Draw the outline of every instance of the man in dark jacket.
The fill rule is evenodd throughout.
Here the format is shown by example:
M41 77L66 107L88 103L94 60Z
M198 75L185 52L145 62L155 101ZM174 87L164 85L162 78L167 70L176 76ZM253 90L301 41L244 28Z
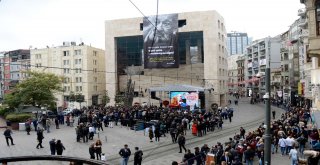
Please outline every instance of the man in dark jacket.
M134 165L141 165L142 161L143 152L140 150L139 151L139 147L135 147L134 160Z
M125 148L123 148L119 151L119 155L123 158L122 161L121 165L127 165L128 163L129 158L131 154L130 148L129 150L127 143L126 145L125 143L124 147Z
M55 155L56 151L56 144L55 139L53 139L49 141L50 148L51 154L51 155Z
M183 134L183 133L179 135L178 140L179 147L180 151L179 153L182 153L182 147L185 151L186 152L187 151L185 147L185 144L186 140Z
M12 130L8 128L4 131L3 135L5 136L8 147L9 145L9 138L11 141L11 145L15 145L13 142L12 135L11 137L12 131Z
M42 146L42 141L44 137L43 134L43 128L39 129L41 128L38 128L37 135L37 139L39 143L37 144L36 148L39 149L39 147L41 148L45 148Z

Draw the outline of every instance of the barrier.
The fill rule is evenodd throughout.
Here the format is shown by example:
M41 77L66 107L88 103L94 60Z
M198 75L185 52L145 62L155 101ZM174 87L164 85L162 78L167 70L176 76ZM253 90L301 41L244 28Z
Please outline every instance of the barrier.
M71 163L71 162L76 165L90 164L91 165L108 165L106 162L98 160L91 159L87 159L76 157L61 156L49 155L40 155L38 156L26 156L8 157L4 157L0 158L0 163L4 164L4 165L8 163L9 162L29 161L66 161Z

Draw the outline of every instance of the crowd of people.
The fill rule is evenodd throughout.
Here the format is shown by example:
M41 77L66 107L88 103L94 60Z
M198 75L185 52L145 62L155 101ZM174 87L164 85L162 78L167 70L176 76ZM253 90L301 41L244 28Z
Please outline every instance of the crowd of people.
M303 106L291 106L293 105L287 107L278 119L275 118L275 111L272 111L273 121L270 123L272 136L271 142L272 144L271 148L272 154L281 154L281 156L288 156L291 162L291 165L298 165L298 162L310 165L317 165L320 158L320 142L318 130L310 125L311 120L310 111L309 109ZM191 165L193 164L202 165L206 161L207 155L211 153L215 157L211 164L218 165L240 165L244 164L249 165L253 165L253 160L258 160L259 165L264 165L264 140L263 136L265 132L265 126L263 122L258 128L253 131L246 131L242 126L237 134L233 137L230 137L228 141L223 144L219 142L210 148L206 143L201 147L195 147L193 153L188 148L179 165ZM176 161L171 164L178 164ZM304 149L308 146L308 150ZM278 147L281 150L278 152Z
M54 121L57 130L60 124L64 124L64 120L71 127L75 126L75 141L86 143L101 131L106 127L112 128L117 125L122 126L127 126L133 129L137 121L143 122L151 142L155 141L159 142L161 137L169 133L171 137L172 143L178 143L179 149L179 153L185 152L181 164L186 165L193 165L191 164L203 165L209 153L215 155L215 164L239 165L243 164L252 165L255 159L259 160L260 164L263 164L264 137L265 126L263 122L258 128L253 131L247 131L241 127L238 133L223 144L219 142L215 145L210 147L206 144L200 147L195 147L193 151L185 147L186 141L185 135L190 131L192 135L198 137L205 136L208 132L212 132L216 129L222 129L224 122L232 122L233 112L233 108L219 108L213 111L187 111L177 110L153 106L149 107L134 106L130 107L123 107L119 106L115 107L89 107L74 111L61 119L62 114L58 114ZM272 154L279 154L290 157L292 165L296 165L298 161L306 157L309 164L317 163L319 159L320 143L319 133L317 129L312 129L309 125L311 118L309 109L303 106L288 106L285 111L276 119L275 111L272 111L273 121L271 122L272 144ZM30 135L31 121L36 129L38 143L36 148L42 148L43 130L50 132L51 121L43 115L37 122L28 120L26 126L27 135ZM106 156L102 151L102 142L99 138L89 146L89 155L90 159L106 160ZM59 139L57 142L53 138L49 143L50 149L52 155L61 155L65 148ZM126 144L118 153L122 158L122 164L126 165L131 154L130 150ZM135 147L134 160L135 164L141 164L143 152L137 147ZM9 139L12 145L14 145L9 128L4 133L9 147ZM308 147L308 151L304 152L306 147ZM41 127L36 126L40 123Z

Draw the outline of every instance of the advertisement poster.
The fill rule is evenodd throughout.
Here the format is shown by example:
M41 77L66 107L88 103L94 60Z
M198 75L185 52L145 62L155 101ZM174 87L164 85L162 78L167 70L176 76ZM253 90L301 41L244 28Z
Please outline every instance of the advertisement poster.
M184 107L190 107L190 110L192 110L196 107L199 107L199 96L197 92L170 92L170 99L171 101L170 106L174 106L178 107L179 106L183 108Z
M144 68L179 68L179 59L177 49L177 45L178 23L178 14L168 14L166 15L150 16L143 18L143 29L144 51Z

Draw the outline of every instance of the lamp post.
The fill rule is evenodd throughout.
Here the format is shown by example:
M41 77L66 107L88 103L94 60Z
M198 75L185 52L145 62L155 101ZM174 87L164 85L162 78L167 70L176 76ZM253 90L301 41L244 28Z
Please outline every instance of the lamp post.
M266 93L263 98L264 98L266 103L265 114L266 112L265 120L266 128L264 137L265 141L264 155L265 165L270 165L271 163L271 142L270 125L271 121L270 120L271 116L270 113L271 109L270 102L270 67L267 67L266 70Z

